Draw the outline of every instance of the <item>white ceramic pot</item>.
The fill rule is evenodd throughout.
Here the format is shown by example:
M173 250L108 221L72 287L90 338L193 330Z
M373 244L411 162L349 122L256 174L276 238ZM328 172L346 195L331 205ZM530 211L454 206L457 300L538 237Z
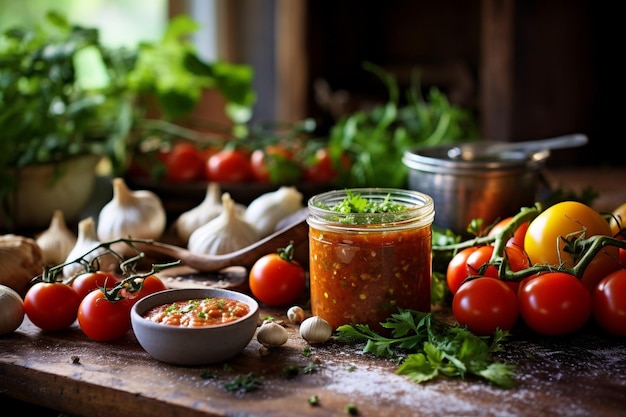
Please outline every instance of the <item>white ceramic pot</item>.
M16 186L13 192L8 198L6 208L0 205L0 229L10 231L24 229L42 230L48 226L51 220L54 210L61 210L67 223L76 223L92 195L96 177L95 168L101 157L93 155L86 155L73 158L57 163L35 165L16 170L15 177Z

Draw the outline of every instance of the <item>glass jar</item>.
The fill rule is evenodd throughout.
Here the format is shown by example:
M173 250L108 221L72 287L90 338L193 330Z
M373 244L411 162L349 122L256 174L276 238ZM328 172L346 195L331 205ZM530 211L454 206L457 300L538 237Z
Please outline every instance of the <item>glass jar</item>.
M429 312L431 306L430 299L432 267L432 233L431 228L434 218L434 203L430 196L416 191L381 188L356 189L331 191L314 196L308 202L309 247L310 257L310 284L312 313L327 320L333 328L346 324L365 324L376 330L382 330L380 324L400 308ZM332 211L332 207L343 201L349 193L360 195L370 201L381 202L388 198L394 203L406 205L408 209L399 212L381 213L343 213Z

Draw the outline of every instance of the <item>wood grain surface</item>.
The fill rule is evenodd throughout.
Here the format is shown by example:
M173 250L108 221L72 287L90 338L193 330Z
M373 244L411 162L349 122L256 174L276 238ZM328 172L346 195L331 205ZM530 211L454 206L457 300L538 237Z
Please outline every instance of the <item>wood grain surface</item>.
M76 416L147 417L190 416L345 416L348 404L354 404L361 416L385 417L433 415L458 416L623 416L626 411L626 349L623 341L606 337L591 326L575 336L563 338L539 338L519 329L500 358L517 366L517 386L509 391L475 379L462 380L441 378L428 383L416 384L395 373L396 364L393 360L377 359L361 352L363 345L351 345L332 340L322 345L312 345L310 357L304 354L307 344L299 335L297 326L287 322L289 338L288 343L263 355L260 343L253 339L242 353L228 362L204 367L179 367L158 362L143 351L131 331L121 340L110 343L93 342L85 337L76 324L66 331L44 334L26 319L16 332L0 339L0 391L6 396ZM224 384L249 373L262 378L260 388L253 392L235 393L225 390ZM287 323L284 310L264 308L260 317L272 316ZM294 366L301 371L291 378L284 372L287 366ZM319 397L319 405L313 407L307 400L313 396ZM311 363L315 364L315 372L305 373L304 369ZM440 318L449 319L449 312L435 312Z

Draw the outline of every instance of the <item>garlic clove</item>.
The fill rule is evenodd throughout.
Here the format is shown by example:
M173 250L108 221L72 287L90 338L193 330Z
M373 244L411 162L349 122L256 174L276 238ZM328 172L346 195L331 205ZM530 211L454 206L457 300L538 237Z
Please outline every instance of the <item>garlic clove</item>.
M299 306L293 306L289 308L287 312L287 316L290 321L295 324L300 324L305 318L305 313L303 309Z
M286 343L288 339L288 334L285 328L279 324L272 321L266 321L258 328L256 338L263 346L268 347L273 347L280 346Z
M67 226L63 212L60 210L55 210L53 214L48 228L36 236L36 241L42 251L45 265L53 266L63 263L76 243L77 237L75 233L70 230Z
M300 325L300 334L308 343L321 343L325 342L331 338L333 331L332 326L324 319L318 316L313 316L304 320Z

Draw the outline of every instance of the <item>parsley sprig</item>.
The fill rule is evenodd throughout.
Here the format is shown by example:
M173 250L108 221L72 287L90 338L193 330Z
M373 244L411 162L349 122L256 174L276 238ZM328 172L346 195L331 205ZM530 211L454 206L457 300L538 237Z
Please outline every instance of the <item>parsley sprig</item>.
M343 341L366 340L364 352L383 357L401 357L406 354L395 373L405 375L411 380L418 383L431 380L440 375L464 378L468 375L475 375L503 388L513 388L515 365L498 362L492 354L502 350L501 342L507 338L510 333L497 329L492 338L474 335L466 327L458 325L449 325L434 319L431 314L408 309L399 309L398 313L391 315L385 322L381 323L382 327L391 330L391 336L384 336L362 324L338 326L338 339Z

